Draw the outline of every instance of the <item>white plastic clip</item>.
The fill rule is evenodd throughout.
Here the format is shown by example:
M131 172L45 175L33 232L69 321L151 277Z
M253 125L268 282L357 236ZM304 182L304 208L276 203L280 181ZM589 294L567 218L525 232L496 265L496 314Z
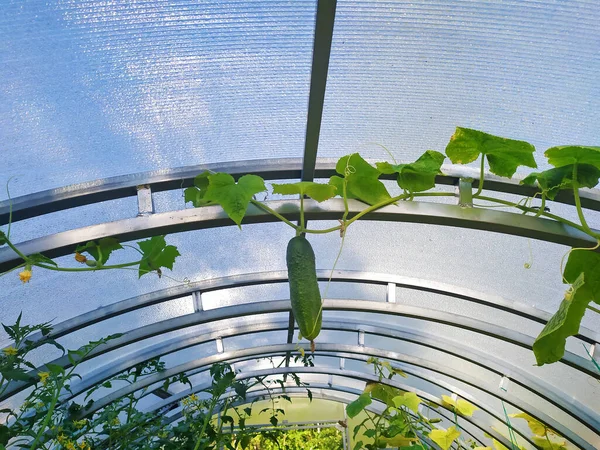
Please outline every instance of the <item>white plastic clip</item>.
M221 337L218 337L215 342L216 342L217 351L218 353L222 353L224 352L224 348L223 341Z
M364 346L365 344L365 334L364 330L359 330L358 333L358 345L360 346Z

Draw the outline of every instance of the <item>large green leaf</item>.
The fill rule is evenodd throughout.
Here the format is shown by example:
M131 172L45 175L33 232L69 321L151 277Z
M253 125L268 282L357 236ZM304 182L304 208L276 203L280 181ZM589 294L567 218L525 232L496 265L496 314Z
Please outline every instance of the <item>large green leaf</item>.
M455 401L452 397L446 395L442 395L442 399L444 404L451 407L455 411L461 414L461 415L471 417L475 411L479 409L476 406L465 400L460 398Z
M541 189L552 201L561 189L572 189L573 185L572 181L573 177L573 164L539 172L533 172L521 181L521 184L530 185L534 185L536 180ZM592 188L596 186L600 178L600 169L592 165L586 164L582 164L577 166L577 187L583 187Z
M337 189L333 184L323 184L312 182L308 182L300 182L285 184L273 184L273 194L290 195L299 195L303 196L305 195L319 202L322 202L335 196Z
M138 242L138 244L143 254L142 260L139 266L139 277L156 270L161 275L160 269L164 267L172 270L174 262L177 256L180 256L180 254L175 246L166 244L165 236L155 236L150 239Z
M576 164L591 164L600 170L600 147L580 146L566 145L568 146L557 146L546 150L545 155L548 159L548 162L555 167L559 167Z
M567 338L578 333L581 320L585 314L587 306L591 300L588 293L582 287L584 283L584 275L581 273L580 277L569 290L562 301L557 312L551 318L533 344L533 349L536 359L538 365L546 364L555 362L561 359L564 355Z
M465 128L457 127L446 148L446 154L454 164L466 164L475 161L481 155L487 158L491 172L500 176L512 177L518 167L525 166L533 168L537 167L533 154L535 150L534 146L526 142L522 141L498 137L484 132Z
M390 195L382 182L378 179L381 174L379 170L375 168L368 163L357 153L341 157L336 166L336 170L339 174L344 176L347 181L347 194L348 198L356 198L371 205L390 199ZM329 184L336 186L338 195L343 195L343 188L341 184L344 181L335 176L330 180Z
M435 186L435 179L436 175L441 174L440 169L445 157L442 153L428 149L424 154L419 157L414 163L393 165L387 162L376 163L377 169L383 173L387 174L398 173L397 181L399 186L409 192L416 192L427 191Z
M516 413L514 414L509 414L510 417L515 418L519 418L523 419L527 421L529 427L533 434L543 436L550 430L546 426L533 417L526 413Z
M369 393L363 393L355 400L349 404L348 404L346 408L346 412L349 418L353 418L358 415L362 411L363 411L366 406L370 405L372 401Z
M437 444L444 450L448 450L451 446L454 441L459 437L461 433L457 430L455 426L453 426L447 429L433 429L429 434L429 438Z
M263 179L255 175L244 175L239 179L237 184L231 175L224 173L216 173L208 176L209 180L209 185L203 199L218 203L235 223L241 228L241 222L246 212L249 203L253 196L258 193L266 190Z

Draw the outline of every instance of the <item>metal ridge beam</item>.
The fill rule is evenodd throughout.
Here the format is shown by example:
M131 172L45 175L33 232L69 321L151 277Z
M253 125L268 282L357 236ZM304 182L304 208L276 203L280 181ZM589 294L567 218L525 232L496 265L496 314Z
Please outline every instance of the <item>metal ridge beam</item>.
M308 103L307 121L304 152L301 177L301 181L310 181L314 179L317 154L327 79L335 18L337 0L318 0L316 16L310 88Z
M248 273L204 280L176 286L133 297L101 307L54 325L52 332L44 337L40 331L29 337L30 342L37 342L46 338L58 338L86 327L129 312L199 292L212 292L218 290L274 283L288 283L288 271L272 271L269 272ZM318 281L328 281L331 275L332 282L344 282L386 285L393 283L398 287L447 296L491 307L543 324L553 317L550 313L524 304L508 300L496 295L479 292L468 288L430 280L391 274L357 271L334 270L333 274L328 270L317 270ZM590 344L600 343L600 333L581 326L576 337Z
M75 207L137 195L137 186L148 185L154 193L192 186L194 177L205 170L230 173L236 178L248 173L256 174L267 180L284 179L300 179L302 174L302 161L299 157L274 159L239 161L195 165L178 168L116 176L39 192L13 198L11 201L0 201L0 225L8 223L11 202L13 222ZM485 174L485 190L521 195L530 197L539 192L535 187L519 185L519 178L508 179L490 174ZM436 184L456 186L460 179L465 177L478 180L479 172L471 167L452 165L443 165L442 170L445 174L436 176ZM315 170L315 178L327 178L336 174L335 167L337 160L333 158L318 158ZM600 211L600 191L595 189L580 191L581 203L584 208ZM574 205L573 195L566 191L560 191L554 201L567 204ZM381 179L395 179L390 175L381 175Z
M389 205L367 215L364 220L416 223L451 226L495 232L547 241L572 247L592 247L596 242L585 233L556 221L506 212L423 202L401 202L395 205ZM26 255L41 253L50 258L71 254L80 243L112 236L122 241L127 241L159 235L232 225L233 223L220 206L207 206L142 216L66 231L16 244L20 251ZM345 212L343 199L334 199L322 205L313 200L303 200L306 220L338 220ZM290 220L299 220L300 200L280 200L265 202L275 211ZM276 217L253 205L249 205L243 224L278 222ZM22 261L11 248L3 247L0 251L0 271L10 270ZM365 209L365 204L356 200L348 200L349 219Z

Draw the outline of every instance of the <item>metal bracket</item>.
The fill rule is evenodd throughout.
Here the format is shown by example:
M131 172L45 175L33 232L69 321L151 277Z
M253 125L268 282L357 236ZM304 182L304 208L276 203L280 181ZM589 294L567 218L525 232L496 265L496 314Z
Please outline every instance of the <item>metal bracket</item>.
M146 216L154 214L154 208L151 189L149 185L141 185L137 187L138 212L137 216Z
M222 353L224 352L224 348L223 341L221 337L219 337L215 340L216 344L217 351L218 353Z
M600 343L596 343L592 345L590 349L590 354L593 359L599 362L600 362Z
M203 309L202 292L198 291L196 291L192 293L192 294L194 310L195 312L199 312L203 311Z
M340 357L339 364L340 371L341 369L342 371L345 367L345 359L344 357Z
M364 346L365 344L365 334L364 330L358 330L358 345L360 346Z
M505 392L508 392L509 384L510 384L510 380L505 374L501 379L499 385L499 389Z
M396 303L396 284L394 283L388 283L387 287L386 296L386 302L391 303Z

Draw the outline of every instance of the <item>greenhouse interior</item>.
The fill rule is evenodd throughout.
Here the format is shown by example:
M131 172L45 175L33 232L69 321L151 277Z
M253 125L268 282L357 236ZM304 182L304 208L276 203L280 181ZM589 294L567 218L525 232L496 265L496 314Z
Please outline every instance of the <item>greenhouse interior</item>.
M385 448L411 450L600 449L600 189L600 3L596 0L250 0L3 0L0 4L0 185L0 449L368 450Z

